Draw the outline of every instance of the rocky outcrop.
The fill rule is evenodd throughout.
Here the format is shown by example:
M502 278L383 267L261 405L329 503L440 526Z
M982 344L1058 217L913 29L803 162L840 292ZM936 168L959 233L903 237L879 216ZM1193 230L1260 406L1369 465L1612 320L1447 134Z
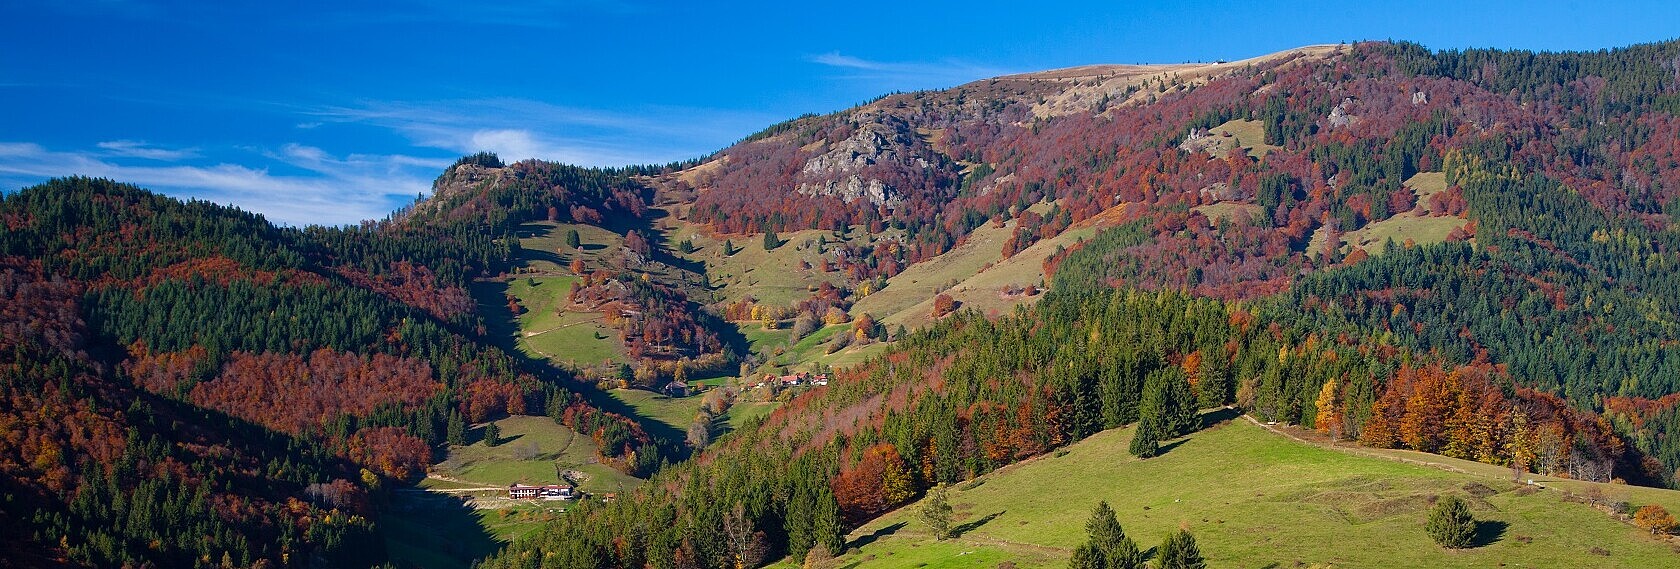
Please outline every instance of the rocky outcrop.
M1348 112L1356 102L1353 98L1344 98L1344 100L1332 109L1327 118L1330 128L1339 128L1348 126L1358 122L1359 117Z
M850 136L829 146L827 151L809 158L801 169L801 182L797 189L799 193L812 196L838 196L848 203L865 198L873 205L895 207L903 200L897 192L873 172L881 169L918 170L934 166L923 154L925 144L906 123L890 115L868 116L861 114L854 119L859 123Z

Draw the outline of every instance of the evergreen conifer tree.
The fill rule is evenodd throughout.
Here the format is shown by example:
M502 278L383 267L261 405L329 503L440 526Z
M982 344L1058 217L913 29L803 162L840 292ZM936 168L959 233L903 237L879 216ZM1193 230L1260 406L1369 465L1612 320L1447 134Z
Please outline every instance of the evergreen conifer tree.
M1188 530L1182 528L1169 534L1157 551L1156 569L1205 569L1206 564L1200 553L1194 537Z
M937 540L943 540L951 537L951 523L952 507L948 504L947 493L947 486L943 482L930 490L920 510L920 516L933 532Z
M1449 495L1440 499L1430 512L1426 527L1430 536L1441 546L1454 549L1469 547L1475 534L1476 524L1464 500L1455 495Z
M1173 438L1194 432L1199 422L1197 403L1190 387L1187 376L1176 366L1164 370L1161 379L1165 405L1163 415L1166 428L1164 438Z
M813 546L820 545L837 554L845 550L845 531L837 499L827 484L819 484L815 496L812 520L812 530Z
M1103 556L1099 550L1089 543L1078 545L1070 559L1069 566L1070 569L1106 569Z
M1150 382L1158 385L1147 386L1139 405L1139 419L1128 451L1135 456L1149 458L1157 455L1160 440L1165 436L1165 429L1163 413L1165 391L1159 388L1158 382Z
M467 444L466 437L466 428L464 419L458 411L452 411L448 417L446 431L446 442L450 445L459 446L463 446Z
M1074 556L1070 561L1070 569L1140 569L1143 565L1143 557L1135 542L1125 535L1115 513L1106 502L1099 502L1086 525L1088 541L1075 550Z

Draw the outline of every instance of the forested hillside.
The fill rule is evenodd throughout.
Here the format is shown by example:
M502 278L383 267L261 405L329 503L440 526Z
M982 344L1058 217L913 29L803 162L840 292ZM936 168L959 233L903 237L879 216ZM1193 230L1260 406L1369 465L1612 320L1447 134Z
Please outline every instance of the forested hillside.
M71 177L24 190L0 200L0 258L5 260L5 445L3 454L8 542L39 558L93 566L150 565L366 565L384 560L380 548L366 546L376 528L381 491L425 473L435 446L462 437L466 424L504 415L562 409L567 425L601 440L602 460L634 474L649 471L660 462L658 445L634 420L600 411L553 377L538 379L507 354L475 339L483 326L463 288L503 259L482 225L278 229L254 215L200 202L184 203L114 182Z
M799 119L721 152L716 162L695 168L697 216L725 227L822 228L827 221L793 216L794 211L856 216L845 221L906 228L903 246L877 247L855 260L889 275L908 263L937 254L982 223L1017 222L1005 255L1106 212L1099 223L1119 229L1069 248L1101 250L1078 271L1084 286L1179 290L1214 298L1253 299L1282 293L1298 317L1338 334L1389 333L1399 345L1452 358L1506 366L1517 384L1563 397L1578 408L1607 412L1645 451L1664 458L1666 469L1680 467L1667 439L1650 425L1671 424L1676 363L1680 295L1668 277L1680 261L1672 215L1680 203L1680 118L1680 44L1670 42L1589 53L1542 54L1483 50L1432 52L1412 44L1375 43L1296 50L1245 62L1145 74L1129 67L1003 77L943 91L892 95L853 111ZM810 193L808 186L832 171L829 148L847 148L862 177L892 165L892 144L852 145L876 123L908 129L896 145L940 152L925 168L956 163L965 174L950 186L918 181L895 202ZM1049 275L1069 261L1065 250L1044 261ZM880 287L863 271L853 294ZM745 198L753 202L709 209L708 203ZM1047 214L1027 210L1034 203L1051 203ZM776 163L788 177L766 179ZM938 189L938 199L912 197Z
M1677 44L1670 43L1605 52L1546 55L1501 52L1433 53L1405 44L1365 44L1265 60L1218 75L1181 80L1163 75L1072 113L1046 112L1013 77L943 92L894 95L854 112L803 118L744 142L699 172L693 217L731 230L823 228L827 223L903 228L907 241L871 266L891 268L939 254L972 228L1050 198L1071 224L1120 204L1131 204L1117 226L1050 259L1055 281L1039 306L990 319L974 313L949 318L715 445L697 459L663 471L629 500L574 513L491 560L491 566L745 566L842 546L841 531L912 499L934 484L964 480L1112 427L1135 422L1145 442L1185 433L1194 407L1234 403L1263 419L1301 425L1373 446L1407 448L1572 478L1670 486L1675 465L1661 426L1672 420L1671 384L1677 294L1663 278L1678 260L1670 211L1677 202L1674 114ZM1258 122L1264 143L1212 153L1201 140ZM863 185L820 185L832 162L827 147L845 148ZM898 164L930 173L871 185L865 175ZM1460 220L1444 235L1412 234L1407 223L1443 218ZM1408 184L1433 171L1446 185L1431 192ZM973 178L939 176L961 157ZM1003 93L969 109L972 94L989 87ZM967 196L1003 200L965 209ZM1347 235L1388 235L1373 243Z

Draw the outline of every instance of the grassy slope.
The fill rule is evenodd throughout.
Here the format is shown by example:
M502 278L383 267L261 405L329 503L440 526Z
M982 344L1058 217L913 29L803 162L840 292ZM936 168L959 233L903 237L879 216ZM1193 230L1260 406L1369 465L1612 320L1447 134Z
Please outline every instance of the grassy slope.
M1420 172L1405 181L1402 186L1412 189L1422 207L1423 213L1418 210L1402 212L1384 220L1368 224L1360 229L1343 235L1341 246L1345 252L1356 246L1371 254L1380 253L1388 240L1393 240L1398 246L1409 239L1420 245L1443 242L1452 230L1465 225L1466 219L1449 216L1438 216L1427 213L1429 198L1447 188L1444 172ZM1306 250L1315 253L1321 250L1329 234L1323 227L1314 232Z
M939 256L910 266L889 280L887 287L857 301L849 311L854 317L868 313L891 327L901 324L914 328L927 321L931 310L931 300L946 285L963 281L979 272L982 268L1002 259L1002 245L1012 236L1016 222L1012 220L1000 228L987 223L974 230L962 244ZM908 310L924 302L928 302L929 309L918 313Z
M850 311L854 316L869 312L891 328L901 325L913 330L929 324L934 297L941 292L938 288L955 280L956 284L943 292L950 295L964 307L987 313L1007 313L1017 305L1034 303L1040 297L1004 297L1001 293L1005 288L1044 284L1043 261L1060 247L1070 247L1080 240L1089 238L1110 224L1109 216L1102 215L1071 228L1054 237L1040 241L1007 259L1002 258L1002 245L1012 234L1016 223L1013 219L1000 229L988 224L976 229L964 244L937 258L914 265L890 280L886 289L858 301ZM861 362L877 350L845 351L822 361L835 366ZM1050 203L1038 203L1031 210L1042 214L1050 210Z
M524 223L519 229L521 249L516 270L532 273L511 278L500 292L517 298L526 311L517 318L518 330L498 330L493 332L514 337L513 347L529 356L572 368L597 364L607 360L624 361L624 356L614 331L599 323L599 314L561 311L573 283L580 280L567 267L573 258L582 257L590 268L604 266L600 256L615 250L622 242L621 236L605 229L588 225L547 222ZM485 283L478 287L486 290L475 291L482 305L498 301L490 290L504 285ZM564 245L567 230L579 231L581 248L573 249Z
M501 508L472 509L453 495L413 489L397 489L392 506L380 522L386 529L386 544L398 565L436 569L465 566L560 514L566 503L523 503ZM581 490L597 494L633 488L642 481L595 462L596 444L587 437L583 437L545 417L515 416L496 421L506 442L493 448L480 441L466 446L450 448L446 461L434 466L434 471L453 480L428 478L419 486L429 490L493 487L500 488L515 482L538 484L559 482L559 469L578 470L587 476L578 484ZM501 490L467 493L479 497L498 497L504 494ZM472 435L482 435L481 426Z
M521 247L525 250L520 253L519 268L548 272L569 272L568 265L575 255L582 255L588 263L595 263L597 256L614 249L622 244L622 236L606 229L586 224L567 224L552 222L529 222L521 225L518 231ZM565 245L565 236L568 230L575 230L579 232L581 251L574 250Z
M674 398L661 394L639 389L615 389L610 392L612 396L632 407L641 418L661 421L680 431L685 431L702 406L703 397L699 395Z
M1211 204L1192 207L1192 210L1202 213L1212 221L1216 222L1221 219L1236 219L1239 212L1246 212L1251 220L1257 219L1264 214L1263 209L1255 204L1236 202L1220 202Z
M1370 224L1360 230L1343 236L1345 244L1365 249L1369 253L1379 253L1390 238L1397 244L1403 244L1408 238L1419 244L1443 242L1453 229L1463 226L1467 220L1457 217L1432 215L1414 210L1400 213L1385 220ZM1411 188L1423 210L1427 211L1429 198L1447 188L1444 172L1419 172L1403 183L1404 187Z
M550 360L572 368L597 364L608 360L619 362L626 360L617 339L617 332L602 324L600 314L559 310L564 305L572 284L582 280L577 276L530 276L512 279L507 286L507 292L519 299L526 312L518 316L518 348L531 357Z
M1000 293L1007 288L1031 285L1044 286L1043 262L1060 247L1071 247L1081 240L1091 238L1103 229L1112 226L1126 206L1118 206L1100 215L1082 222L1054 237L1039 241L1007 259L998 260L1001 256L1001 239L996 250L984 250L994 261L981 265L977 272L964 276L958 284L947 291L964 309L974 309L986 314L1006 314L1016 306L1035 303L1041 296L1023 296L1005 297ZM934 295L930 291L916 303L883 318L890 327L902 324L912 330L929 323ZM826 362L835 365L857 363L875 352L861 352L858 357ZM1011 224L1003 230L1003 240L1014 230ZM1048 210L1047 205L1041 203L1033 207ZM946 255L957 253L960 248Z
M1672 566L1677 558L1674 547L1588 506L1564 501L1558 488L1529 493L1517 490L1504 469L1425 455L1412 456L1460 468L1461 472L1322 448L1284 438L1241 420L1188 437L1161 457L1141 462L1126 453L1130 429L1106 431L1072 446L1063 456L1045 456L984 477L951 491L959 528L971 525L959 538L943 542L932 540L910 506L874 521L852 534L854 548L841 558L841 567L975 567L1010 561L1021 567L1060 567L1083 537L1083 525L1096 502L1106 499L1119 514L1121 523L1146 552L1181 523L1192 529L1211 567L1246 567L1647 567ZM1422 529L1430 498L1484 487L1498 493L1471 502L1477 520L1489 520L1479 548L1449 552L1433 545ZM1575 482L1574 489L1593 485L1622 500L1680 506L1680 492Z
M844 281L842 273L824 273L820 269L822 255L817 252L818 239L826 239L831 243L838 241L833 232L821 230L805 230L777 235L785 243L767 252L763 246L763 234L716 236L698 226L679 220L674 215L665 221L664 235L673 252L677 243L688 238L696 247L695 251L682 257L704 264L713 286L722 286L717 291L719 300L731 302L750 296L765 304L787 306L810 296L810 288L825 281L838 285ZM853 228L847 241L854 244L867 243L869 236L860 228ZM723 245L727 240L738 250L732 255L723 255ZM804 269L800 267L801 260L810 263L813 268Z
M1239 120L1230 121L1213 128L1209 132L1218 142L1209 148L1209 154L1222 157L1232 148L1239 147L1247 149L1251 156L1260 157L1282 147L1264 143L1264 123L1257 120ZM1230 137L1223 136L1224 133L1231 133Z
M581 490L595 493L614 492L639 485L640 480L599 464L595 457L598 448L589 437L581 436L547 417L533 416L514 416L495 421L501 432L504 443L491 448L481 441L465 446L451 448L447 459L436 468L441 474L467 482L491 486L505 486L512 483L543 484L559 482L559 469L573 469L584 473L588 478L578 483Z
M1008 313L1015 305L1035 302L1042 296L1004 298L1000 293L1009 286L1021 287L1032 285L1043 287L1045 283L1043 268L1044 260L1055 253L1058 247L1070 248L1079 241L1091 238L1108 225L1100 221L1072 227L1054 237L1037 242L1020 252L968 278L952 289L951 294L963 307L978 310L983 313ZM931 299L916 307L925 314L933 308Z

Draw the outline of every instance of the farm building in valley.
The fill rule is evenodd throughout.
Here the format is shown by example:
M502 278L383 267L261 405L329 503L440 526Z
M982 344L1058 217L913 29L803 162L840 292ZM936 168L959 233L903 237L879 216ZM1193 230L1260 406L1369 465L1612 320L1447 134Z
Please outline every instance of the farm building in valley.
M527 485L515 483L508 487L509 498L516 499L568 500L575 498L575 490L571 485L554 484L541 486Z

